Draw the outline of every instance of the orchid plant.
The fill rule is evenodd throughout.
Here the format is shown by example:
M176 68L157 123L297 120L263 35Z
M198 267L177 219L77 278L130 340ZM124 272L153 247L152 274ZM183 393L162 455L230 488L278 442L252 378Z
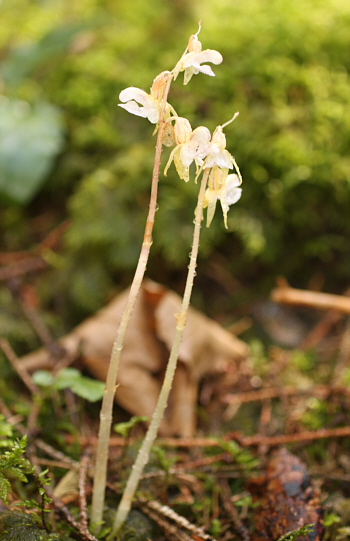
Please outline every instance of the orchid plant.
M91 522L97 532L103 520L103 510L107 472L108 450L112 418L112 412L119 362L126 330L143 278L152 242L152 233L157 203L157 196L162 146L174 147L164 171L165 176L173 161L180 179L189 182L191 164L195 165L196 171L193 177L195 183L201 178L198 200L195 214L193 242L186 284L180 312L176 316L176 328L174 340L158 402L120 502L108 541L112 540L123 524L129 512L135 492L155 439L168 401L176 366L192 290L199 246L200 229L203 218L203 210L207 209L207 227L209 227L215 212L217 201L220 200L226 229L229 206L238 201L241 196L241 187L242 179L236 161L226 148L226 139L223 129L236 118L238 113L228 122L216 128L212 136L208 128L201 126L193 129L187 119L178 116L175 110L167 101L171 82L184 72L184 85L188 84L193 75L201 73L211 76L215 75L208 63L219 65L223 59L219 52L209 49L202 51L202 45L198 38L201 27L200 22L198 32L190 37L187 48L173 70L163 72L155 78L149 94L143 90L135 87L126 88L120 94L120 107L133 114L147 119L156 126L154 132L157 136L149 209L140 256L131 287L129 297L117 331L116 339L113 347L100 416L100 424L95 467ZM230 170L235 170L235 173L228 174Z

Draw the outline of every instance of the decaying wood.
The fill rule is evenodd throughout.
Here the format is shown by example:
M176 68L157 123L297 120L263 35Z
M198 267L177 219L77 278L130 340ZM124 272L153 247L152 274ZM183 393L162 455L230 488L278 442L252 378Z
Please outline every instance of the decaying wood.
M175 330L176 321L174 316L180 311L181 299L178 295L151 281L145 281L136 304L125 339L119 372L116 401L133 415L152 416L158 397ZM192 436L195 428L195 411L199 381L205 374L224 370L228 363L243 359L248 353L248 346L243 342L226 331L215 322L194 309L190 307L183 339L180 349L179 362L167 411L167 415L161 428L162 435L178 434L184 436ZM105 382L112 347L116 334L116 330L128 296L128 290L117 296L110 304L95 315L88 319L59 341L68 355L74 355L79 349L82 353L82 359L87 369L97 378ZM21 363L29 372L42 368L54 368L54 361L43 348L22 358Z
M253 501L259 501L260 503L254 519L256 530L252 537L253 541L267 541L276 540L287 532L297 530L306 525L313 524L313 530L306 539L314 541L321 541L323 533L322 514L319 499L319 490L312 486L306 467L299 459L284 448L280 448L273 453L267 465L266 475L260 478L251 480L249 484L249 488L253 496ZM300 541L306 537L297 537Z
M301 290L290 287L286 281L281 278L278 283L278 287L271 291L271 297L274 302L292 305L302 306L324 310L334 310L349 314L350 314L350 297L305 290Z

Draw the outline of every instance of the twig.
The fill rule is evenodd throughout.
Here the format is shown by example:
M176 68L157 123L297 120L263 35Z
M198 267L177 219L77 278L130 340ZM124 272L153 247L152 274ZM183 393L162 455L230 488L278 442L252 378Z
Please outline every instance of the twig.
M317 324L309 333L304 339L300 345L300 349L310 349L315 347L319 343L344 316L341 312L330 311L325 313L321 320Z
M4 267L0 268L0 281L4 281L18 277L28 273L42 270L48 267L48 263L40 256L33 256L31 257L27 257L22 260Z
M2 338L0 341L0 346L7 358L10 362L14 369L32 394L39 394L39 389L33 382L29 374L25 368L21 364L21 363L11 347L7 339Z
M66 220L53 229L35 249L28 252L20 252L4 253L0 252L0 264L5 265L0 270L0 280L7 280L22 276L31 272L43 270L49 266L48 262L44 258L46 252L53 249L69 226L71 221Z
M345 329L342 337L340 343L338 359L334 372L333 381L337 384L341 379L345 369L348 365L349 360L350 356L350 319L347 318Z
M89 466L90 455L89 450L86 450L81 460L81 466L79 472L79 494L80 510L80 514L81 528L88 533L87 503L86 502L86 484L87 474Z
M221 492L220 492L222 504L233 525L236 532L240 537L244 541L250 541L250 537L248 532L246 528L243 524L240 518L236 508L233 504L231 500L232 495L230 490L229 485L226 479L220 479L220 484Z
M318 386L314 386L308 389L302 389L290 386L278 387L272 387L251 391L234 394L227 394L221 397L222 402L230 405L248 403L255 401L263 401L287 396L306 395L310 395L321 398L326 398L333 392L345 394L350 394L350 390L344 387L339 387L335 388L328 386L320 385Z
M61 452L54 448L50 445L43 441L39 439L36 439L35 444L38 448L44 452L49 456L54 459L58 461L66 463L69 468L77 468L79 464L75 461Z
M215 541L212 536L208 534L201 528L196 526L190 522L184 517L180 515L173 510L169 507L160 503L155 500L150 501L140 500L140 503L147 508L152 510L162 516L167 518L175 523L179 528L183 528L204 540L211 541Z
M37 247L35 251L40 254L45 254L48 250L52 250L58 243L61 239L63 235L71 225L71 220L66 220L61 223L57 225L54 229L49 232L43 240Z
M54 357L61 357L65 352L64 348L57 343L52 336L48 328L40 317L34 307L27 302L26 301L25 296L18 283L14 280L10 280L8 283L8 287L13 297L17 302L42 343Z
M83 530L81 526L73 517L70 513L67 507L56 497L53 494L49 493L50 498L52 498L54 505L64 516L67 522L80 534L81 538L85 541L98 541L96 537L92 535L89 531Z
M248 437L236 437L239 444L245 447L261 445L273 446L284 445L291 443L310 441L314 441L320 439L326 439L342 437L350 437L350 426L346 426L344 427L340 427L329 429L322 429L315 431L305 431L295 434L271 436L264 436L256 435Z
M143 513L156 523L163 531L168 539L173 539L177 541L193 541L193 538L182 531L174 524L171 523L168 519L161 516L156 512L148 507L146 503L140 503L140 507Z
M335 310L349 314L350 314L350 297L337 295L297 289L290 287L286 281L280 279L278 283L278 287L271 292L271 297L274 302L302 306L324 310Z

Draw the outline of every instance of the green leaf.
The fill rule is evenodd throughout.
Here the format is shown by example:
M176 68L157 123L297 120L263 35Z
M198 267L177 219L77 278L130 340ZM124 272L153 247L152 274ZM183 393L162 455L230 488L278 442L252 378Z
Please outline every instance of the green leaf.
M122 437L127 438L131 431L138 423L145 422L149 421L148 417L138 416L134 416L127 422L122 422L117 424L113 426L113 430L118 433L121 434Z
M51 372L44 370L37 370L32 376L33 383L34 383L39 386L44 387L49 387L53 385L55 380L54 377Z
M81 375L79 370L72 368L66 368L57 373L54 387L58 390L68 388L77 395L91 402L94 402L102 399L105 387L104 383Z
M5 477L0 470L0 499L2 499L5 503L6 505L8 502L8 493L11 489L11 486L9 481Z
M63 124L60 111L55 107L44 102L39 102L32 106L28 102L1 97L0 102L0 198L17 203L24 204L30 201L38 191L45 180L53 164L53 160L63 147Z
M52 386L55 390L61 390L69 388L75 394L91 402L94 402L102 399L105 387L105 383L83 376L78 369L68 367L61 370L54 376L49 372L42 370L37 371L33 376L33 380L36 384L44 387L48 387Z
M62 390L64 389L69 388L73 385L74 381L82 377L81 373L78 369L68 367L61 370L56 373L54 380L54 388L58 390Z
M91 402L94 402L102 399L104 393L105 387L105 383L98 381L82 376L73 383L71 387L72 392L85 399Z

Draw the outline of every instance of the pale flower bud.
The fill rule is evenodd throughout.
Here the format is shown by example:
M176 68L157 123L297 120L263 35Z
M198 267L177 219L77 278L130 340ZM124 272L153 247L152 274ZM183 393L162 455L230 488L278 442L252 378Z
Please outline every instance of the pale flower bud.
M197 34L190 36L188 44L188 51L197 53L201 51L202 49L202 45L197 36Z
M223 132L222 126L218 126L215 130L212 137L212 143L217 145L223 151L226 147L226 137L224 133Z
M167 123L164 128L163 135L163 145L167 147L171 147L175 145L174 128L171 124Z
M150 91L150 95L155 99L158 100L162 99L164 87L168 79L169 71L164 71L159 74L154 80Z
M176 144L182 144L188 142L190 138L192 133L192 129L190 124L188 120L184 118L178 117L177 117L173 120L175 120L174 131L174 135Z
M211 170L210 173L208 181L208 188L213 191L217 192L217 191L221 190L225 183L226 178L228 174L228 169L222 169L215 165Z

